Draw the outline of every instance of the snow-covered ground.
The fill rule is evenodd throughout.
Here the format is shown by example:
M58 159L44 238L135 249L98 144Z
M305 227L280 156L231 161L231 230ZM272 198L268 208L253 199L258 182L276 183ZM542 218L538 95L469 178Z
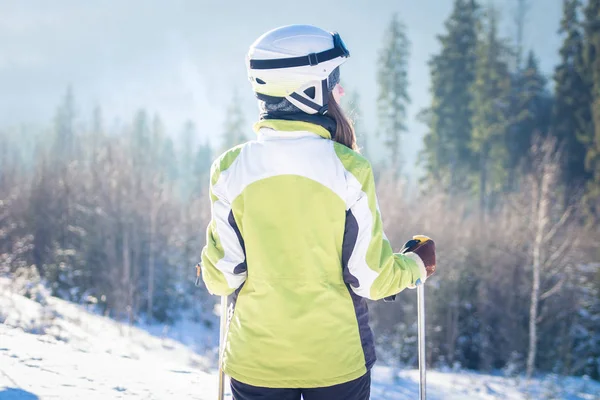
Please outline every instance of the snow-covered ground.
M216 399L216 374L214 362L215 334L198 324L186 323L173 331L157 327L142 329L128 326L89 312L82 307L48 296L45 306L10 291L5 280L0 280L0 400L71 399ZM563 378L547 375L528 384L520 379L458 371L450 372L428 371L428 399L569 399L600 399L600 383L582 378ZM416 399L418 395L418 370L394 371L385 367L375 367L372 400L393 400Z

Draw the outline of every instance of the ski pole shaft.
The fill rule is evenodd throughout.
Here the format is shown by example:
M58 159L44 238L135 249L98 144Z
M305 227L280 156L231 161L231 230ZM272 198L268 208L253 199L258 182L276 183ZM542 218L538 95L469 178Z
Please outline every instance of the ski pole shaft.
M219 352L219 357L218 388L218 400L224 400L225 378L223 368L223 356L225 344L224 342L225 338L224 337L226 328L227 316L228 296L221 296L221 304L220 327Z
M426 400L426 351L425 328L425 298L424 285L422 284L417 287L418 325L418 347L419 369L420 378L419 395L420 400Z

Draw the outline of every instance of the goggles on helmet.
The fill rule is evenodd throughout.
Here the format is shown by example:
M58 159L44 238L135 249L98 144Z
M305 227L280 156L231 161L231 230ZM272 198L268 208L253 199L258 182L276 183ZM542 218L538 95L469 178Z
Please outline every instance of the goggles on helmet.
M334 47L331 49L317 53L312 53L306 56L276 59L260 60L249 60L250 69L271 69L288 68L304 66L313 66L340 57L348 58L350 53L344 42L337 32L333 32L332 35Z

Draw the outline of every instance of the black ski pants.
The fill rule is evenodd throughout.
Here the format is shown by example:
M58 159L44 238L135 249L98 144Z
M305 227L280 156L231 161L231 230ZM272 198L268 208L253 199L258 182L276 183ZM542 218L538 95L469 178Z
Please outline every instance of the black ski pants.
M234 400L300 400L301 398L305 400L369 400L370 396L370 386L371 382L370 371L364 375L355 380L333 386L320 388L302 389L288 389L268 388L251 386L232 379L231 380L231 387Z

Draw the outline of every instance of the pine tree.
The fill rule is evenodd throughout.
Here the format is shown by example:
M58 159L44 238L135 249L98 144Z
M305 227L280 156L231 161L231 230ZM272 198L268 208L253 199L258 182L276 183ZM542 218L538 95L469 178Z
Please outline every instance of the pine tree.
M484 215L485 211L489 206L490 195L501 191L507 179L507 167L508 152L505 145L509 112L510 77L506 60L508 50L498 37L498 25L497 10L490 8L486 36L479 46L477 64L476 79L473 89L473 101L472 105L473 113L472 124L473 128L471 144L471 148L478 161L478 171L474 186L478 189L480 212Z
M516 27L516 39L515 43L516 47L515 52L516 52L515 63L517 72L521 72L520 71L522 67L522 61L524 44L525 29L527 18L527 14L529 10L530 5L529 0L516 0L517 5L514 16L514 20Z
M479 43L477 51L476 78L472 90L473 95L471 107L473 111L472 122L472 136L469 144L471 151L477 162L477 169L470 175L472 188L478 192L479 208L479 231L482 236L486 230L484 223L496 197L493 195L499 193L505 188L508 153L505 143L509 123L510 87L510 75L507 62L508 56L508 48L498 37L498 12L493 8L489 8L484 31L485 35ZM482 248L478 255L480 266L477 273L480 281L477 288L477 308L480 326L478 330L479 342L477 349L479 358L479 368L488 370L492 367L494 359L493 330L489 328L494 317L494 309L488 293L493 289L489 283L490 265L485 261L490 255L488 249Z
M196 196L201 195L208 185L210 168L213 157L213 150L209 142L207 141L197 147L194 158L193 166L194 176L194 185L193 183L194 193Z
M567 196L576 194L580 186L588 180L589 174L584 170L585 146L583 142L588 135L588 122L590 118L590 93L583 75L583 40L578 19L578 13L580 6L580 0L563 0L563 16L559 31L564 37L563 43L560 49L561 63L556 67L554 76L555 86L555 101L553 113L552 132L557 138L563 149L562 181L565 185Z
M180 137L179 164L179 179L181 187L181 193L184 199L188 199L191 195L193 191L194 171L194 158L195 138L197 134L195 125L192 121L188 121L184 126Z
M586 147L585 165L586 169L591 176L587 186L586 203L596 221L600 221L600 0L589 0L585 13L584 29L585 33L584 60L583 76L586 87L589 91L590 108L585 116L591 116L580 137Z
M54 122L55 127L53 153L58 161L62 164L67 163L75 156L76 139L74 130L75 116L75 103L73 90L71 86L69 86L64 96L62 103L57 110Z
M546 135L549 129L551 116L552 99L546 87L547 80L540 72L537 59L534 53L530 51L523 69L518 71L512 79L511 108L511 125L506 137L506 146L509 151L509 156L507 168L509 176L507 184L508 189L516 188L518 177L522 176L530 170L529 150L531 146L533 137L537 134Z
M223 136L223 144L221 150L225 151L231 148L247 141L247 137L245 133L247 129L242 108L241 107L241 100L236 89L233 96L230 104L227 110Z
M472 151L469 147L471 140L473 112L471 108L473 101L472 87L475 81L479 23L480 19L479 4L474 0L455 0L453 12L445 24L447 33L438 37L443 50L430 60L432 105L425 113L429 130L424 139L424 157L429 178L442 184L445 189L467 189L469 176L474 167Z
M389 163L394 173L398 173L401 167L401 136L406 130L407 108L410 103L410 98L408 92L408 74L407 74L410 44L406 32L406 26L399 19L395 13L384 35L384 45L380 52L377 79L379 93L377 101L379 123L380 127L378 133L384 136L386 146L389 150Z
M47 257L37 258L38 268L44 270L43 274L51 277L53 293L71 300L78 300L83 291L79 289L89 277L90 269L83 263L83 239L87 231L81 224L85 218L86 208L86 188L82 183L85 171L82 159L85 155L80 146L81 137L76 134L76 107L73 89L69 86L57 110L54 122L54 134L52 139L51 150L45 161L48 162L49 171L43 173L43 192L47 196L39 200L48 204L38 207L48 213L45 220L38 220L33 223L37 227L51 223L54 227L52 231L45 231L43 227L33 246L39 246L42 252L48 251Z
M100 106L96 105L93 110L92 117L92 121L91 128L89 134L89 145L88 150L90 155L89 160L92 165L96 164L97 161L100 144L104 137L105 132L103 118L102 114L102 110ZM94 177L95 180L95 174Z

